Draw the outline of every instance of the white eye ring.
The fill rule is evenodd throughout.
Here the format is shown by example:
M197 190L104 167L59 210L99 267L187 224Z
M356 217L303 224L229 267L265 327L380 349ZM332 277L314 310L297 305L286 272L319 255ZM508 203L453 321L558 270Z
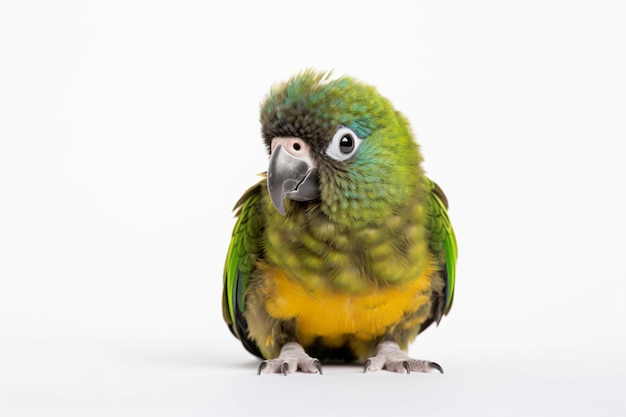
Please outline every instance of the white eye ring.
M332 158L339 161L346 161L354 155L359 147L362 141L354 131L346 127L342 127L337 130L332 139L331 142L326 150L326 154Z

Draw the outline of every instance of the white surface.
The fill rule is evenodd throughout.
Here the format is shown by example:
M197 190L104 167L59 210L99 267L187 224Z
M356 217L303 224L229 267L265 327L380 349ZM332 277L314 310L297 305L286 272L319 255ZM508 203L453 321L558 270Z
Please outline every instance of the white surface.
M43 2L3 1L0 5L0 416L190 415L325 415L342 414L380 415L388 411L425 415L625 416L626 412L625 123L625 2L394 2L317 2L299 8L292 2ZM308 66L350 74L379 87L410 120L422 146L427 171L447 192L459 244L458 282L454 308L439 328L427 330L410 349L413 356L439 361L446 375L361 374L359 367L325 367L325 375L255 376L257 361L247 354L222 323L220 302L222 266L233 222L230 208L267 164L258 127L258 105L271 85Z

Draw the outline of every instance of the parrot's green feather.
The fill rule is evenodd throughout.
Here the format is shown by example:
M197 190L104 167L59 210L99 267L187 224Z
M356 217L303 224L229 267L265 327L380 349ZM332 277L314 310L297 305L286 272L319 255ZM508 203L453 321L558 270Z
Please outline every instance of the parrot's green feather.
M430 243L431 250L436 254L443 257L445 264L446 288L446 296L443 314L448 314L452 304L454 293L457 252L457 247L456 238L447 212L448 204L446 196L437 184L427 179L430 184L431 189L430 198L431 216L428 225L431 234Z
M248 190L235 205L237 220L234 228L230 245L228 250L224 272L224 283L223 308L224 318L233 332L242 340L247 336L239 333L245 330L245 326L239 325L244 308L244 292L251 274L256 266L256 262L262 255L261 235L263 224L262 218L258 213L257 207L261 194L261 181Z

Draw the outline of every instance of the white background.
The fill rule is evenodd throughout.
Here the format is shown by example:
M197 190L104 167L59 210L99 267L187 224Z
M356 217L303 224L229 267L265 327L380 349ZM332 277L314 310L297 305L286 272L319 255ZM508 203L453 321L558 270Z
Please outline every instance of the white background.
M380 415L391 412L409 415L587 415L626 415L625 209L626 7L623 1L346 2L83 1L3 1L0 5L0 415L5 416L106 416L287 415ZM361 374L358 366L326 366L325 375L255 376L257 363L229 333L221 318L222 267L234 220L230 208L267 164L259 132L258 107L271 85L308 66L352 75L375 86L409 118L424 152L426 172L446 190L459 243L458 280L454 307L438 328L428 329L411 347L411 355L440 362L446 375Z

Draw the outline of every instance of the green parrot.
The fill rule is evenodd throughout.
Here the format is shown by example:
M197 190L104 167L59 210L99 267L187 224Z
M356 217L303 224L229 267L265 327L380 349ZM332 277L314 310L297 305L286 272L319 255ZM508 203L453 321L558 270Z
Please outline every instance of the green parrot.
M347 76L332 79L330 74L308 69L272 89L260 107L262 136L269 154L268 169L262 180L247 190L235 206L237 218L225 263L223 301L224 319L232 332L249 352L263 359L257 373L292 373L298 371L322 374L321 361L358 361L364 364L364 371L388 370L405 373L443 371L438 363L410 358L406 352L409 343L423 330L449 312L453 300L457 251L456 239L447 212L447 199L441 189L423 173L421 155L406 119L373 87Z

